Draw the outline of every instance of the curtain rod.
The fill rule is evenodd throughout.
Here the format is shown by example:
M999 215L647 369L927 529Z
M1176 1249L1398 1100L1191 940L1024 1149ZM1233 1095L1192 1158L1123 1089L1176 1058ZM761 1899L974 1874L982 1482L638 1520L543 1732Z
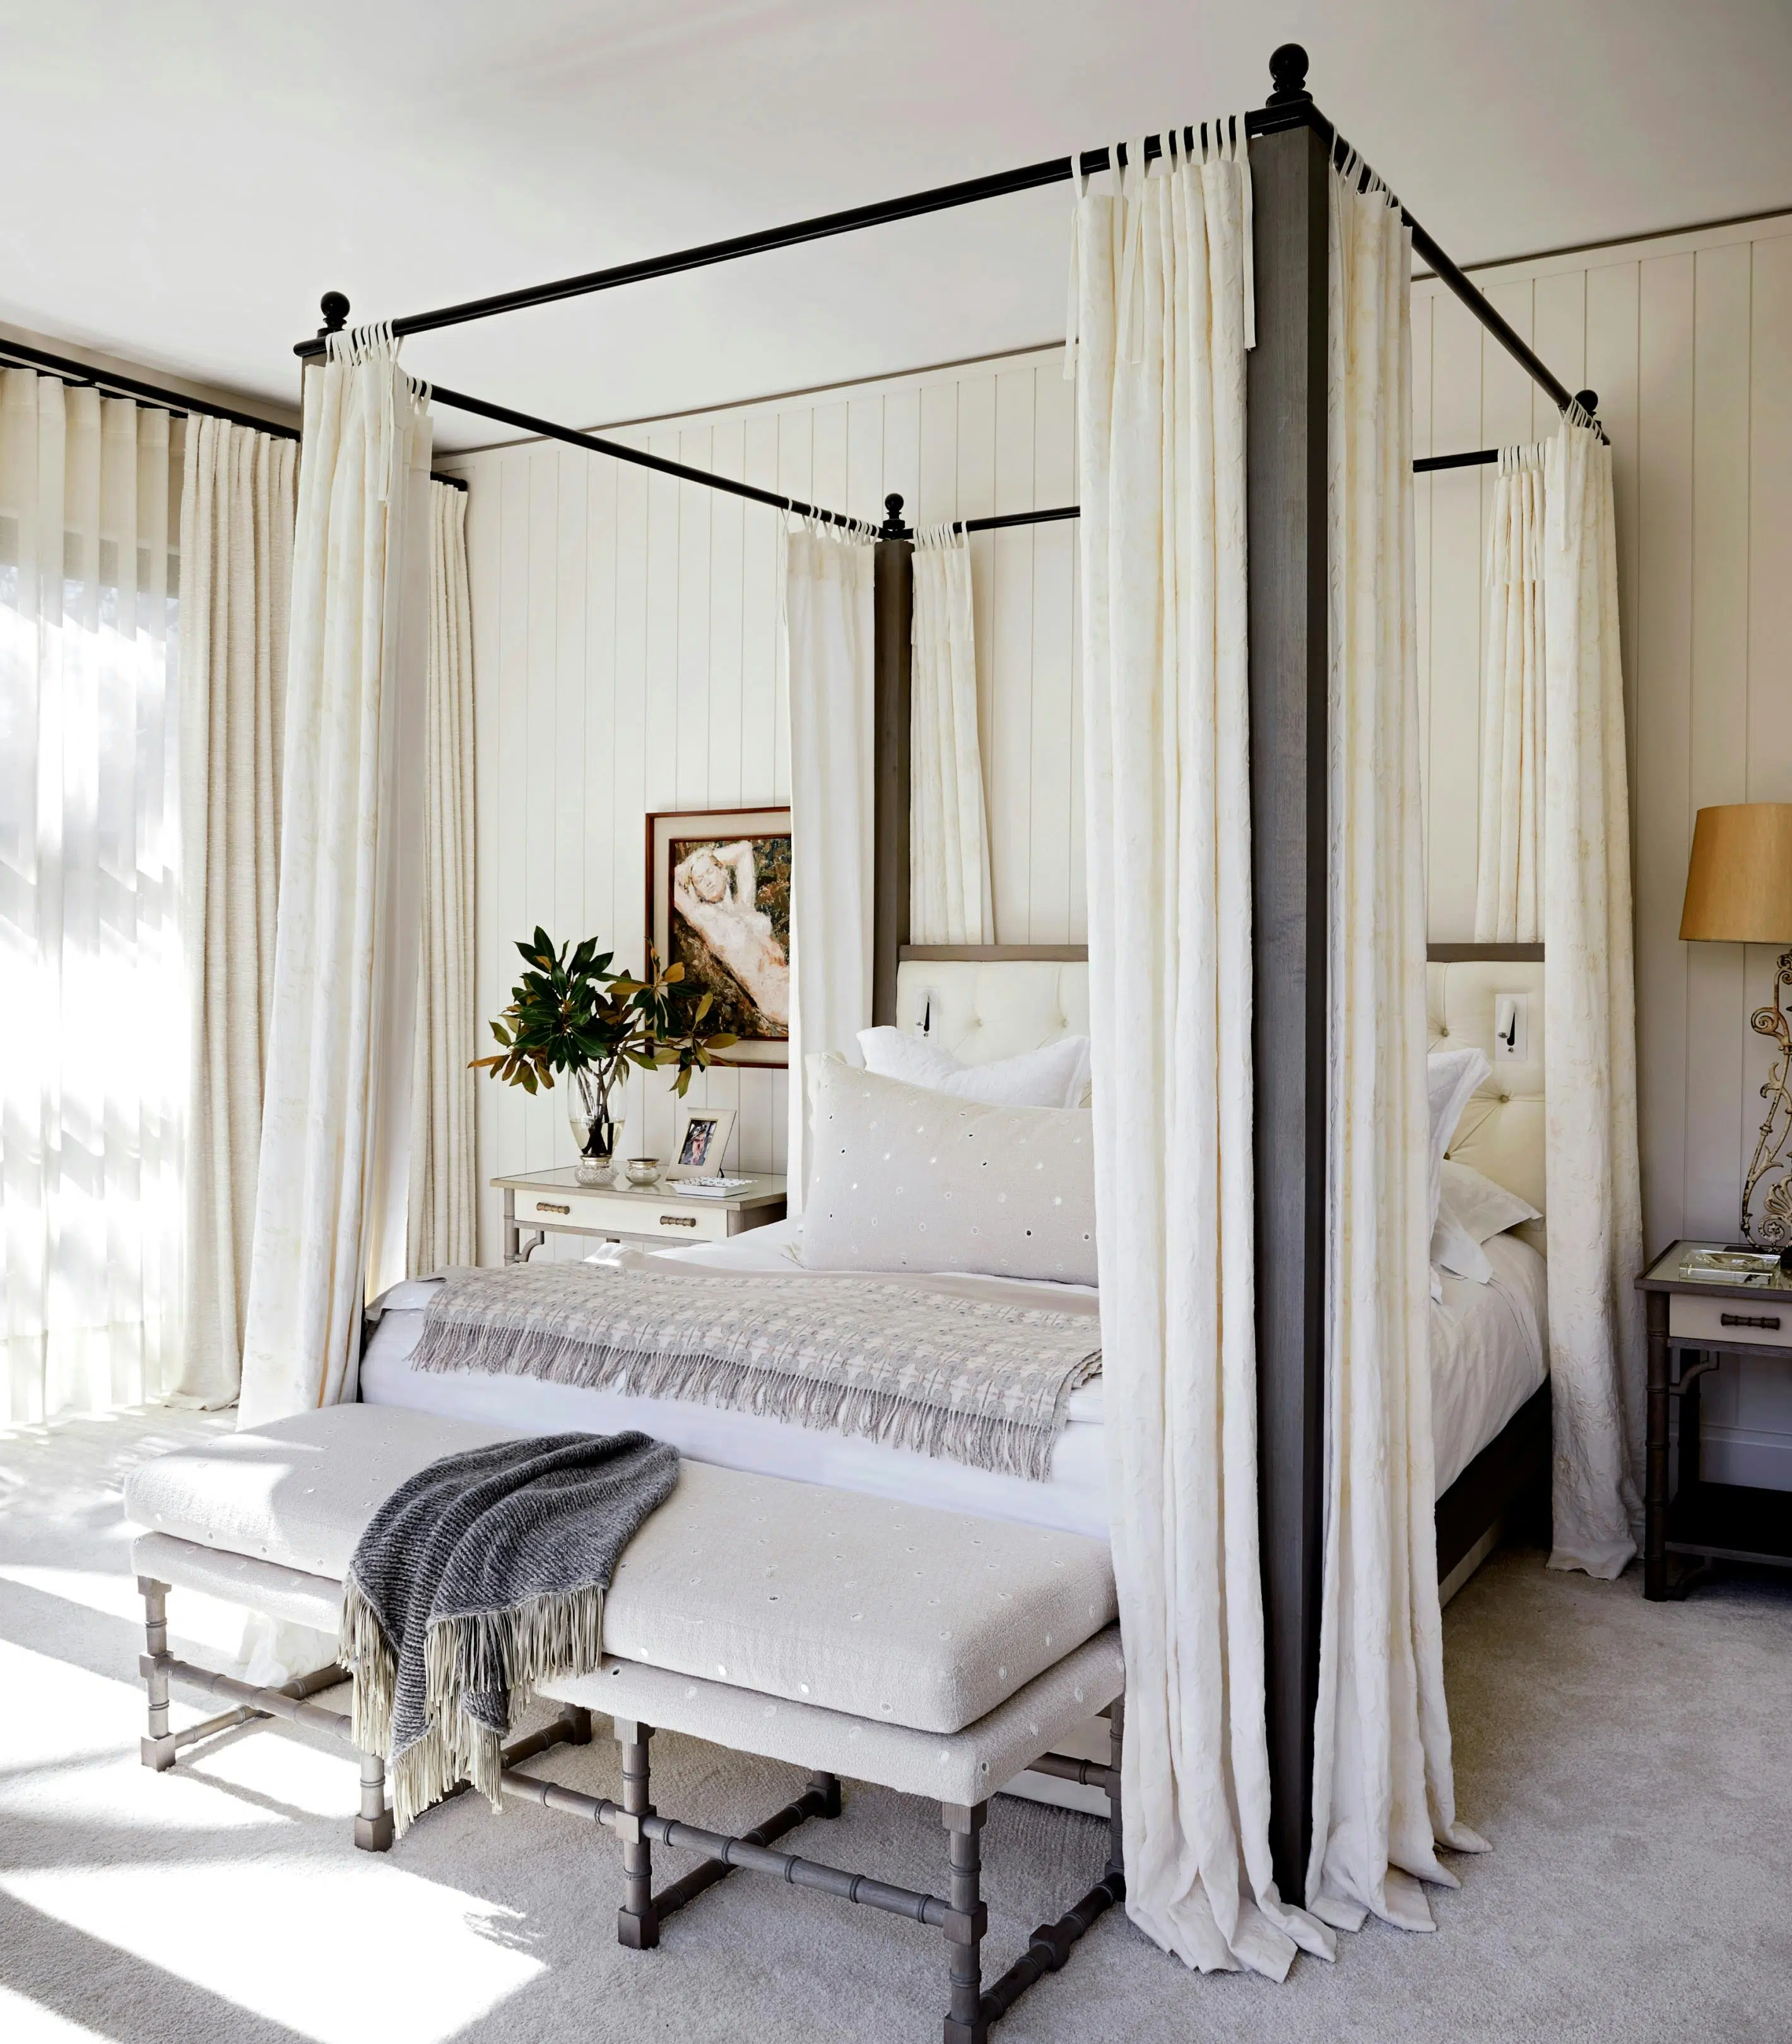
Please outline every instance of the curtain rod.
M48 371L65 382L148 400L178 417L199 415L215 417L279 437L297 440L302 437L298 429L190 395L65 358L9 340L0 340L0 355Z
M828 215L395 319L390 325L394 337L429 331L682 272L1069 180L1077 171L1087 176L1128 162L1125 144L1045 161ZM1333 162L1341 168L1352 154L1349 144L1318 109L1306 85L1309 57L1302 46L1290 43L1278 47L1268 61L1274 89L1264 106L1244 114L1245 133L1252 137L1305 125L1329 140ZM1441 281L1565 412L1573 395L1402 204L1402 217L1411 232L1413 248ZM329 332L341 329L349 308L344 295L332 291L321 300L325 328L294 347L301 359L322 354ZM1147 163L1163 155L1162 137L1147 136L1142 152ZM1182 130L1185 148L1192 151L1198 130L1191 125Z
M450 407L676 478L800 516L847 528L859 523L846 514L825 509L724 476L495 404L432 385L431 399Z
M278 437L298 441L303 437L298 429L138 379L83 364L10 340L0 339L0 356L48 371L65 383L148 401L175 417L210 416ZM469 486L464 478L433 474L431 479L465 492Z

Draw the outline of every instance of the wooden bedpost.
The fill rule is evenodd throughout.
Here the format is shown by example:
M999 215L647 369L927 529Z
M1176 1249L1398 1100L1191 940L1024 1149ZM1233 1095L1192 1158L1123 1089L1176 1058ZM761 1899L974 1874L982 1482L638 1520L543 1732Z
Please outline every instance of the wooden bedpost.
M1250 691L1254 906L1254 1074L1260 1510L1272 1850L1283 1897L1302 1902L1310 1830L1323 1541L1325 1264L1326 1242L1328 513L1327 392L1328 140L1306 124L1306 54L1289 45L1272 57L1273 110L1286 110L1289 125L1252 140L1256 344L1248 357Z
M896 1021L897 970L901 948L909 939L910 694L913 594L913 536L902 521L903 498L893 493L886 500L887 515L876 542L875 575L875 785L872 1023L893 1026Z

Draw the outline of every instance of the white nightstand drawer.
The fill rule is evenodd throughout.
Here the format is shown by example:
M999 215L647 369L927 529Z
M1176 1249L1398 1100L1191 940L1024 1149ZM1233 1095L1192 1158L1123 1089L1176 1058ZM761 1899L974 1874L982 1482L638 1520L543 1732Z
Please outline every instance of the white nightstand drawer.
M1674 1338L1792 1348L1792 1295L1765 1293L1759 1300L1708 1299L1675 1293L1669 1300L1669 1333Z
M566 1191L527 1191L516 1193L516 1219L520 1228L529 1228L541 1225L625 1235L655 1237L675 1242L725 1240L729 1231L727 1209L670 1195L661 1203L568 1188Z

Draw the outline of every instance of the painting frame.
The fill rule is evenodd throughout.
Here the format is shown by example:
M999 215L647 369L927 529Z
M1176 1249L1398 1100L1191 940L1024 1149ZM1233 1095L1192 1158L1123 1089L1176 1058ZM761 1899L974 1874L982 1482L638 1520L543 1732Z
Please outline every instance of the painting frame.
M779 1033L776 1021L760 1009L752 989L690 926L675 908L677 867L691 855L675 847L703 848L741 840L772 840L773 886L768 908L774 955L780 951L786 974L789 952L788 888L791 811L787 805L651 812L645 816L645 924L648 937L663 963L681 962L717 997L717 1015L707 1019L707 1027L731 1028L744 1021L736 1043L712 1057L716 1065L785 1069L789 1062L788 1022ZM732 878L721 883L728 889L736 884Z

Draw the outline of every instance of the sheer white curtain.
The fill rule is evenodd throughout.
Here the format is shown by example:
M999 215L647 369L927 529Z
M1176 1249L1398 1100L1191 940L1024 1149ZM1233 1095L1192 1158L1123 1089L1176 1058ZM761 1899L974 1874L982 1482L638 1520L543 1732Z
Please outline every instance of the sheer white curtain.
M1354 1929L1368 1911L1409 1929L1432 1927L1421 1881L1457 1885L1435 1855L1436 1842L1475 1850L1481 1842L1456 1823L1436 1572L1428 1320L1429 1231L1425 990L1425 919L1419 756L1410 413L1409 236L1385 186L1362 190L1355 162L1331 175L1329 294L1330 896L1326 1528L1309 1904L1329 1922Z
M177 1345L183 1051L177 891L175 721L168 670L177 584L171 571L170 415L20 369L0 370L0 1220L4 1224L2 1414L17 1420L141 1400L160 1391Z
M1544 486L1541 448L1502 448L1494 493L1487 569L1489 619L1482 651L1481 755L1475 939L1483 943L1534 943L1540 939L1544 751Z
M1299 1945L1329 1953L1329 1933L1278 1896L1271 1867L1256 1475L1245 482L1245 353L1251 340L1249 175L1240 121L1206 161L1167 157L1148 179L1136 141L1122 196L1081 195L1076 213L1069 362L1077 377L1091 974L1104 997L1092 1009L1096 1182L1113 1544L1128 1674L1123 1800L1128 1913L1156 1942L1204 1969L1244 1965L1280 1978Z
M971 559L967 537L948 524L917 530L914 544L911 685L910 941L918 944L988 944L996 941L979 727Z
M182 1347L172 1400L211 1408L231 1403L239 1387L273 976L281 768L297 463L296 443L218 419L194 417L187 422L181 507L182 613L179 660L183 947L186 956L189 1120Z
M467 1061L474 1055L475 856L472 650L466 533L467 491L433 482L430 486L429 615L425 770L423 916L411 1105L407 1272L413 1276L478 1260L475 1078Z
M244 1426L353 1396L363 1295L404 1275L413 1040L419 959L428 606L429 417L426 392L401 372L387 330L333 336L325 365L307 374L292 592L274 983L239 1420Z
M1546 1160L1549 1196L1549 1324L1555 1450L1553 1566L1614 1577L1637 1550L1646 1377L1641 1306L1632 1281L1642 1263L1629 812L1610 450L1577 406L1543 451L1547 705L1543 911L1548 1084L1546 1105Z
M786 529L783 606L788 670L792 820L792 1012L790 1055L788 1177L790 1212L801 1212L810 1153L804 1056L833 1050L857 1058L856 1032L871 1024L874 838L874 543L867 528L844 530L807 521Z

